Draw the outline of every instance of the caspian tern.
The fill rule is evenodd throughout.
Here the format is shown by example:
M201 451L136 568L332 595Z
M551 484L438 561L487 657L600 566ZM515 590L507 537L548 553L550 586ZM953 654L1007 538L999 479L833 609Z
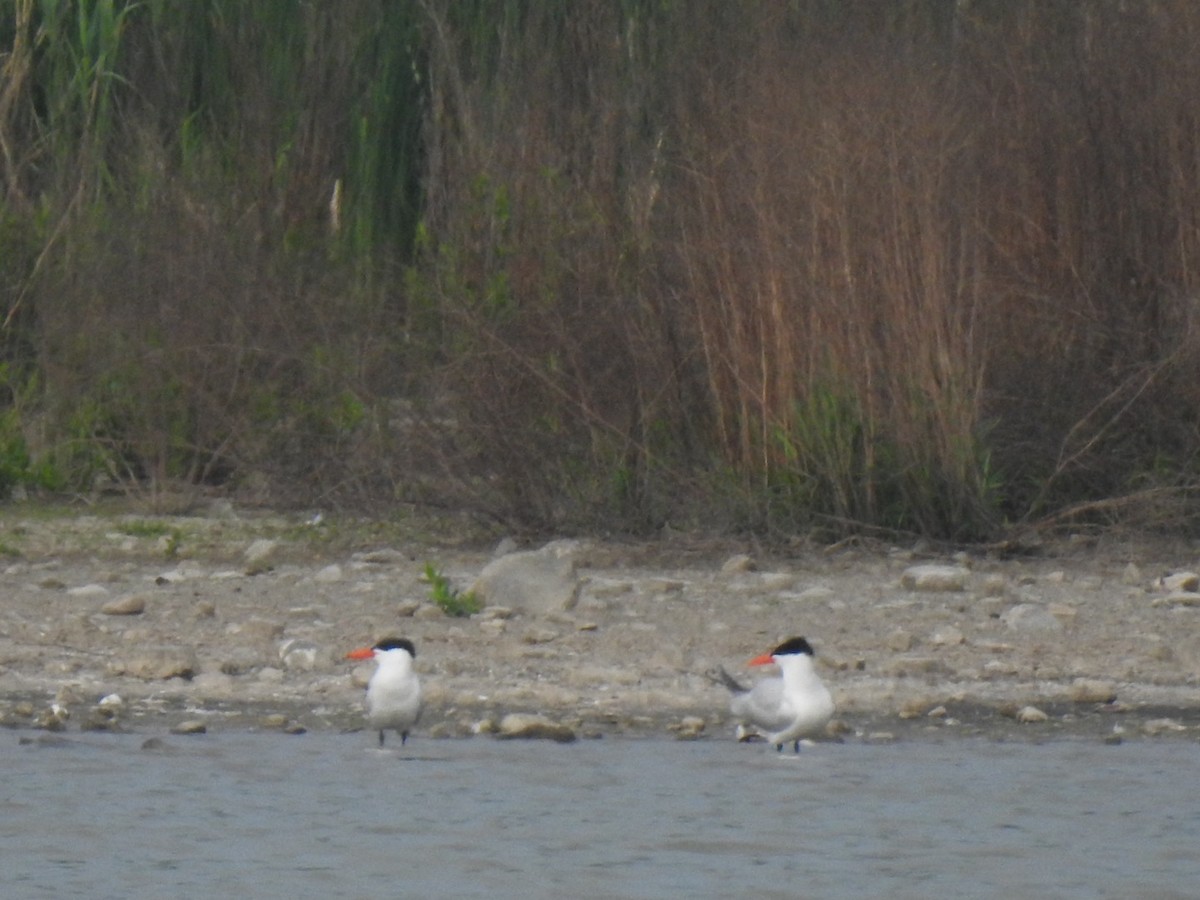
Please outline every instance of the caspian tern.
M763 679L749 689L740 684L721 667L717 669L716 678L734 693L730 709L739 722L739 739L746 739L746 726L763 731L768 740L780 751L785 743L792 743L795 752L799 752L800 739L818 732L830 721L835 707L830 693L815 670L813 650L804 637L793 637L769 652L748 661L750 666L774 664L779 666L783 677Z
M379 730L379 746L384 747L385 729L394 729L400 734L402 745L406 742L410 730L420 717L423 705L421 687L413 666L416 653L414 645L409 639L388 637L380 640L372 647L358 648L347 654L347 658L359 660L374 659L378 665L368 683L365 702L368 723L371 728Z

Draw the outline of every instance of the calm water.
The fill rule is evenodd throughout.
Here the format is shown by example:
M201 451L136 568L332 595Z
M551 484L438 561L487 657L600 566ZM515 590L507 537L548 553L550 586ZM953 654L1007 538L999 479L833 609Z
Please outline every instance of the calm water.
M476 740L436 741L417 736L403 753L371 749L371 735L230 733L168 738L166 750L141 750L145 735L71 735L65 745L19 744L37 733L1 733L0 858L5 898L320 897L901 897L1180 898L1200 895L1200 745L1182 740L1130 742L1117 746L1066 740L1041 745L976 741L822 745L782 758L758 745L608 739L567 745Z

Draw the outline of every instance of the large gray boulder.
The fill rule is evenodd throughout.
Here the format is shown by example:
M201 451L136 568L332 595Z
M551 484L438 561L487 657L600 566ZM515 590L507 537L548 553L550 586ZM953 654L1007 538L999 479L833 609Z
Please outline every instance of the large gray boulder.
M573 552L577 544L565 542L552 542L537 550L510 553L493 560L483 568L471 589L485 606L501 606L520 610L529 614L543 614L566 611L574 607L578 599L581 583L577 575Z

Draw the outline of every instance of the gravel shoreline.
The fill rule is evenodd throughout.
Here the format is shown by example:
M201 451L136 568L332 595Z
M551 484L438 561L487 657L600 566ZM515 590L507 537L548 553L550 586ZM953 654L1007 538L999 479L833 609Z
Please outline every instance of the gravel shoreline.
M704 674L719 664L746 678L745 661L791 635L808 636L839 706L832 738L843 740L1088 737L1105 740L1200 736L1200 583L1200 554L1190 542L1109 537L1069 540L1011 560L981 552L852 543L764 550L731 542L682 537L636 542L584 539L521 547L504 540L509 560L537 563L523 587L477 585L491 604L470 618L447 617L433 602L422 572L429 563L465 592L498 556L496 539L450 523L386 523L245 513L225 503L199 516L153 516L125 510L86 512L8 507L0 517L0 548L5 554L0 605L0 724L19 731L125 730L153 736L174 729L360 729L363 684L371 669L343 659L347 650L391 633L414 639L428 706L414 738L453 737L493 731L507 713L536 713L584 738L620 734L733 740L725 693ZM568 588L566 600L540 598L540 580Z

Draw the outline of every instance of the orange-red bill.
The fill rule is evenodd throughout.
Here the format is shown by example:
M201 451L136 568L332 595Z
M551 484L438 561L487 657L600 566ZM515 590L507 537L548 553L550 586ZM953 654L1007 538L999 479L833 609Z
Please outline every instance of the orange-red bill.
M354 650L347 654L347 658L352 659L361 660L372 659L374 656L374 649L371 647L362 647Z
M757 666L773 664L775 662L771 654L762 654L750 660L747 665L750 666Z

